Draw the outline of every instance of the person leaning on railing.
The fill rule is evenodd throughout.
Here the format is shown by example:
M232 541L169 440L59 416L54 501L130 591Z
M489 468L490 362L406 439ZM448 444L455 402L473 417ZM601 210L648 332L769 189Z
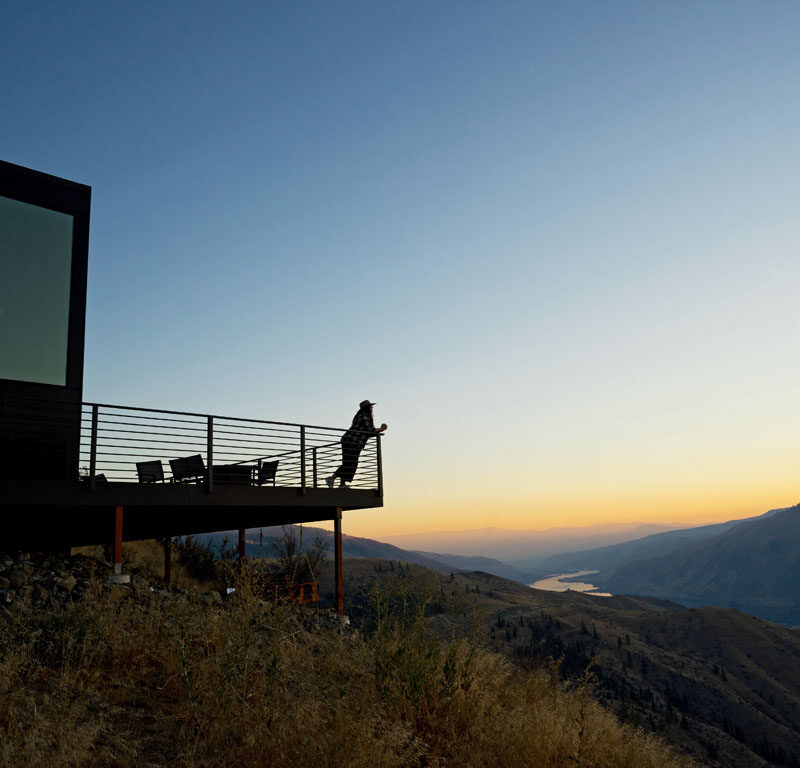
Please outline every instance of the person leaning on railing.
M347 483L352 481L356 471L360 454L369 438L384 432L387 428L387 423L382 423L380 428L376 428L373 421L373 409L374 403L364 399L359 405L359 409L353 418L351 426L342 437L340 441L342 448L342 463L334 473L325 479L327 486L333 489L334 481L338 476L340 483L339 487L347 487Z

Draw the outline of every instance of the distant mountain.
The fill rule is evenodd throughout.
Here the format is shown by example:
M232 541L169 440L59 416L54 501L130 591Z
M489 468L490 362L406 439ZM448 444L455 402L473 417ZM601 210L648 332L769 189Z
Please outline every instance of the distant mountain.
M629 593L658 596L690 605L715 605L730 606L772 621L800 625L800 505L738 523L710 538L689 543L659 556L630 561L611 571L593 576L593 583L614 593Z
M632 540L599 548L578 551L572 550L551 556L538 563L536 569L541 575L591 569L599 571L606 576L626 563L664 555L689 545L708 540L743 522L760 519L775 514L778 510L773 510L763 515L720 523L660 532Z
M525 584L530 584L535 578L533 574L523 572L513 566L492 558L477 556L470 556L424 552L417 553L435 561L440 562L450 570L455 569L463 571L481 571Z
M440 573L467 570L473 571L477 570L528 584L533 577L507 564L488 557L473 557L405 550L393 545L370 539L342 534L342 555L347 558L377 558L415 564ZM283 527L267 527L262 529L252 529L246 532L246 553L248 557L269 557L274 553L270 542L282 538ZM197 537L210 543L218 550L226 540L229 545L238 541L238 531L226 531ZM307 541L312 541L316 537L321 538L331 550L333 537L332 531L303 525L303 534Z
M500 560L524 571L538 568L542 560L557 553L595 548L643 537L651 534L674 529L681 526L638 522L634 523L601 524L581 527L564 527L539 530L518 530L494 528L401 535L385 537L391 544L415 551L440 552L469 556L484 556Z

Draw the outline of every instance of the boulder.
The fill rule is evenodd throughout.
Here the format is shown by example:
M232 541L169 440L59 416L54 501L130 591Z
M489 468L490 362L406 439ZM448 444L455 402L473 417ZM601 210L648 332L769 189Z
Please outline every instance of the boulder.
M72 591L75 587L77 583L77 580L75 576L71 574L67 574L61 581L61 586L68 591Z
M8 575L8 580L13 589L18 589L27 584L28 582L28 576L22 568L13 568Z

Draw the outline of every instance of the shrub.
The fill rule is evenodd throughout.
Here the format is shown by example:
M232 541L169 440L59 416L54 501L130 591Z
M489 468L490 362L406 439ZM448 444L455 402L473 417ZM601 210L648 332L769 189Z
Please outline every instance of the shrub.
M271 540L270 545L273 551L275 559L275 570L280 573L288 575L291 582L296 583L306 583L318 580L318 575L328 556L326 541L317 534L310 543L304 541L302 525L298 527L284 526L282 530L282 536Z
M189 535L175 540L174 546L179 562L186 570L189 576L200 581L205 582L213 580L216 574L215 567L215 553L212 545L198 539L194 536Z

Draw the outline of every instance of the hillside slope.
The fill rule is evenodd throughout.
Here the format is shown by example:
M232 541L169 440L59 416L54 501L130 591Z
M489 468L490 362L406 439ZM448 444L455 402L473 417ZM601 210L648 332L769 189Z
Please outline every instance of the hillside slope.
M432 598L431 620L445 635L453 632L452 605L456 605L481 624L483 636L489 647L521 663L557 658L565 674L581 676L590 665L598 681L600 699L627 721L645 726L660 733L707 765L734 768L774 765L800 765L800 633L727 608L686 608L667 601L644 597L620 596L604 598L571 591L560 593L539 591L484 573L435 574L412 565L371 560L349 560L345 568L348 611L358 617L361 597L377 582L390 585L410 579L426 583Z
M594 581L608 591L658 596L692 605L716 605L731 606L773 621L800 625L800 504L765 517L745 521L706 541L694 543L658 557L630 562L607 574L599 574Z
M169 589L131 564L132 545L127 544L125 569L133 574L129 586L93 580L74 599L52 602L37 585L0 610L0 764L6 768L64 767L207 768L227 766L401 768L437 766L527 768L532 765L567 768L577 765L617 768L692 768L693 763L652 735L621 723L594 700L587 686L568 686L545 668L519 669L498 655L431 632L422 616L387 615L371 632L354 632L330 612L264 601L246 577L227 599L187 584L185 589ZM34 582L56 569L65 572L57 589L70 591L63 581L76 564L81 573L86 559L0 553L0 573L22 571ZM220 567L219 577L231 576L230 568ZM145 566L149 557L134 560Z

